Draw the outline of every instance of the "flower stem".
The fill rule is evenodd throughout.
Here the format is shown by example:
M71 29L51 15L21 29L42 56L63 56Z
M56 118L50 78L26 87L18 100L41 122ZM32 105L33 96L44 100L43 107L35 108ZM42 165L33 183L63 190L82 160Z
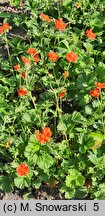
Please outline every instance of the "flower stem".
M8 55L9 61L12 68L11 54L10 56L9 45L9 44L6 33L5 31L5 37L4 38L6 45L6 47Z
M30 90L30 97L35 109L36 109L36 105L33 97L32 98L32 94ZM26 78L26 84L28 89L29 89L28 80Z

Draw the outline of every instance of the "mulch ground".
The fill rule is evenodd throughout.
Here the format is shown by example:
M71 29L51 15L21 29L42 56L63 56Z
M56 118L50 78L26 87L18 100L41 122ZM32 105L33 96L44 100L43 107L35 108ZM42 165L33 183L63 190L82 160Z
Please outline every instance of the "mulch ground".
M32 200L30 199L40 200L38 199L43 200L62 200L62 199L64 200L65 199L64 196L59 193L58 188L51 189L51 188L45 185L42 185L40 189L39 190L35 190L31 192L30 193L26 191L22 191L22 190L20 191L16 189L15 189L14 193L5 193L1 191L0 194L0 200L20 200L24 199L23 200L27 199Z

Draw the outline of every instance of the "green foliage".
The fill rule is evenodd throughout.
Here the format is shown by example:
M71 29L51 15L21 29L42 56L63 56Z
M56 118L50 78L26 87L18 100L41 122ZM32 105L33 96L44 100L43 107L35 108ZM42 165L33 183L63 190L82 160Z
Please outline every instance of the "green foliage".
M79 186L80 186L84 185L84 181L85 181L84 177L82 176L80 172L77 171L79 170L73 169L69 170L68 169L69 174L70 175L66 176L66 186L72 188L72 187L75 188Z
M92 194L94 198L94 199L99 200L105 200L105 183L101 183L103 184L99 184L97 189L96 187L93 191L93 194Z
M19 0L10 0L10 4L14 6L19 6L21 1Z
M16 177L14 180L15 186L18 188L22 189L26 187L28 188L30 185L30 179L26 177Z
M105 139L105 135L103 134L92 132L90 134L91 138L92 136L95 142L95 145L91 148L94 150L98 148L100 148L100 146L105 142L103 142Z
M1 175L0 178L0 189L8 193L13 191L13 185L14 187L12 180L12 178L10 177Z
M38 158L38 160L37 165L38 165L40 169L44 170L45 173L49 171L48 170L51 166L52 165L54 160L53 159L51 156L46 153L47 154L40 155Z
M67 188L65 185L61 187L60 190L61 193L65 193L65 198L68 199L69 199L75 196L75 189L73 188Z

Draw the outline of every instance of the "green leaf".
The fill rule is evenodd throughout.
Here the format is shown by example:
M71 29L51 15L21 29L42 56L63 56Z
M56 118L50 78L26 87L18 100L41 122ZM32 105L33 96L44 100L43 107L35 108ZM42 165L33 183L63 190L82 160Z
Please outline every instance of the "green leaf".
M105 193L105 183L103 183L99 185L99 188L103 190L104 190Z
M80 186L82 186L84 184L85 180L85 179L78 170L74 169L70 169L69 172L70 173L67 177L66 175L66 186L69 187L74 188Z
M20 0L12 0L11 3L11 5L15 6L19 6L20 4Z
M24 196L22 196L24 200L29 200L34 199L34 195L32 193L30 189L28 189L30 190L22 195Z
M89 0L85 0L84 2L83 0L83 5L87 8L89 4Z
M13 183L11 178L6 176L0 176L0 189L7 193L8 193L13 191Z
M4 168L4 165L1 161L0 163L0 172L3 172ZM1 148L1 143L0 146ZM4 146L4 145L3 144L3 146Z
M60 151L60 155L64 156L62 157L65 158L69 158L71 154L71 152L68 147L68 144L66 140L64 140L60 143L62 144L59 146Z
M61 193L65 193L65 198L68 199L73 198L75 195L75 188L69 188L64 185L63 184L59 190Z
M22 119L23 122L31 122L31 118L29 114L28 113L24 113Z
M84 47L86 48L87 52L89 52L93 51L93 45L89 43L83 43Z
M69 42L67 40L62 40L61 43L65 45L66 48L65 51L68 52L66 51L70 49Z
M92 103L93 108L99 107L100 103L100 102L96 100L95 99Z
M35 166L37 162L38 158L38 155L37 154L29 155L31 154L28 155L27 153L28 163L33 166L34 165Z
M63 6L67 6L68 4L72 2L72 0L64 0L63 2Z
M16 177L14 180L15 186L18 188L23 189L25 187L29 187L30 185L30 178L28 177Z
M61 121L60 121L57 127L57 128L58 131L62 131L64 135L66 133L67 129L66 125Z
M1 14L0 12L0 18L10 18L10 14L6 12L2 12Z
M80 199L81 198L85 198L87 196L88 192L87 188L84 186L81 187L76 190L76 192L75 197Z
M39 189L41 185L41 180L38 179L38 181L37 179L33 185L35 188L35 189Z
M94 189L94 187L92 192L95 198L95 199L100 200L105 200L105 183L101 183L103 184L99 184L98 187L99 188Z
M105 168L105 155L101 156L102 157L97 157L97 155L92 153L92 151L89 156L88 156L90 161L99 169L101 169Z
M104 141L103 140L105 139L105 135L103 134L92 132L88 134L90 135L90 136L94 138L94 140Z
M105 138L105 135L98 133L92 132L88 134L90 135L89 136L93 138L95 142L95 145L92 146L92 150L95 150L101 147L101 145L102 145Z
M38 157L37 165L38 165L40 169L44 170L45 173L47 173L49 168L53 165L54 161L54 160L51 156L46 153L47 154L44 153Z
M63 134L68 133L70 133L74 127L74 124L71 124L71 115L67 114L66 114L62 115L62 116L59 122L57 127L58 131L62 131Z
M80 145L81 143L80 149L82 153L86 153L87 150L91 148L94 144L94 141L92 137L88 137L86 134L83 136L82 137L80 140Z
M103 82L105 82L105 64L102 62L100 62L95 71L98 77L102 79Z
M90 105L86 105L88 106L85 106L85 110L86 114L91 115L92 113L92 109Z
M68 173L68 171L71 167L72 169L75 168L76 164L74 160L75 159L67 160L64 159L61 164L62 170L59 170L60 174L62 171L62 177L64 175L64 171L66 173ZM61 174L60 175L61 177Z
M41 146L38 142L35 137L35 133L34 135L31 135L27 146L25 150L25 153L24 154L27 159L28 159L28 163L31 165L36 165L38 157L37 153L40 149Z
M36 139L35 134L32 134L30 137L28 144L26 148L25 156L26 154L28 157L28 154L32 156L35 152L39 151L40 147L40 145Z
M11 167L16 169L19 164L18 162L14 161L11 163Z
M68 189L65 193L65 198L68 199L73 198L75 194L75 189Z
M72 115L72 118L71 118L73 122L79 124L77 123L82 124L83 124L84 120L83 116L81 115L82 114L76 111L74 111Z

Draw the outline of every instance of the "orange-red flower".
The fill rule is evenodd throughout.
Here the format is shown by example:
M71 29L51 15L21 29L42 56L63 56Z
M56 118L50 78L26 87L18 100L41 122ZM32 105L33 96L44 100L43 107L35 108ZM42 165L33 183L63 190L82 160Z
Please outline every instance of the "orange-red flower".
M39 62L40 60L38 55L37 52L33 58L35 62Z
M47 22L51 22L51 20L48 15L47 15L43 13L41 13L40 16L41 19L47 21Z
M63 75L65 79L68 77L69 77L69 72L68 71L64 71Z
M21 85L20 89L17 90L19 96L23 96L28 94L28 90L27 90L22 86Z
M27 74L25 72L21 72L21 76L25 79L27 79Z
M81 6L80 2L77 2L76 5L77 8L80 8Z
M31 55L35 55L37 52L35 48L28 48L28 50L26 52Z
M66 95L64 94L66 93L62 92L61 93L60 92L58 96L62 98Z
M60 31L62 30L66 30L65 29L67 25L68 24L64 23L65 22L61 19L57 19L54 24L56 29Z
M39 62L40 60L36 49L34 48L29 48L27 51L27 53L31 55L33 58L35 62Z
M52 134L52 133L49 127L45 127L44 130L43 128L40 134L38 130L35 131L36 137L39 143L44 144L42 143L48 142Z
M9 23L5 22L5 24L4 22L2 26L3 30L3 31L7 31L11 29L11 25L10 27Z
M49 127L44 127L46 128L42 129L42 134L46 135L46 137L51 137L52 133Z
M104 88L105 88L105 83L97 82L95 83L95 87L99 89Z
M12 140L8 141L6 143L6 147L8 150L13 142Z
M53 61L57 61L59 59L59 55L55 52L49 52L48 54L48 58Z
M90 91L90 95L97 98L99 97L99 92L101 91L97 88L94 88L94 89Z
M11 29L11 25L10 27L9 23L6 22L1 25L3 26L0 26L0 34L2 34L6 31L9 31Z
M16 169L18 175L21 176L25 176L29 173L29 169L27 165L23 163L21 163Z
M87 29L85 35L86 33L86 36L90 39L94 40L96 38L96 34L94 33L93 33L92 29Z
M58 94L59 97L62 98L65 96L66 92L66 90L65 90Z
M68 62L74 62L75 63L77 61L78 55L73 52L69 52L71 53L66 54L66 58Z
M23 62L26 64L30 64L30 61L27 57L23 56L21 57Z
M43 134L40 134L36 135L36 137L38 141L38 142L42 144L46 142L45 140L45 136Z
M17 64L12 67L17 71L20 69L20 66Z
M4 27L0 26L0 34L3 34L4 30L3 32L3 28Z

